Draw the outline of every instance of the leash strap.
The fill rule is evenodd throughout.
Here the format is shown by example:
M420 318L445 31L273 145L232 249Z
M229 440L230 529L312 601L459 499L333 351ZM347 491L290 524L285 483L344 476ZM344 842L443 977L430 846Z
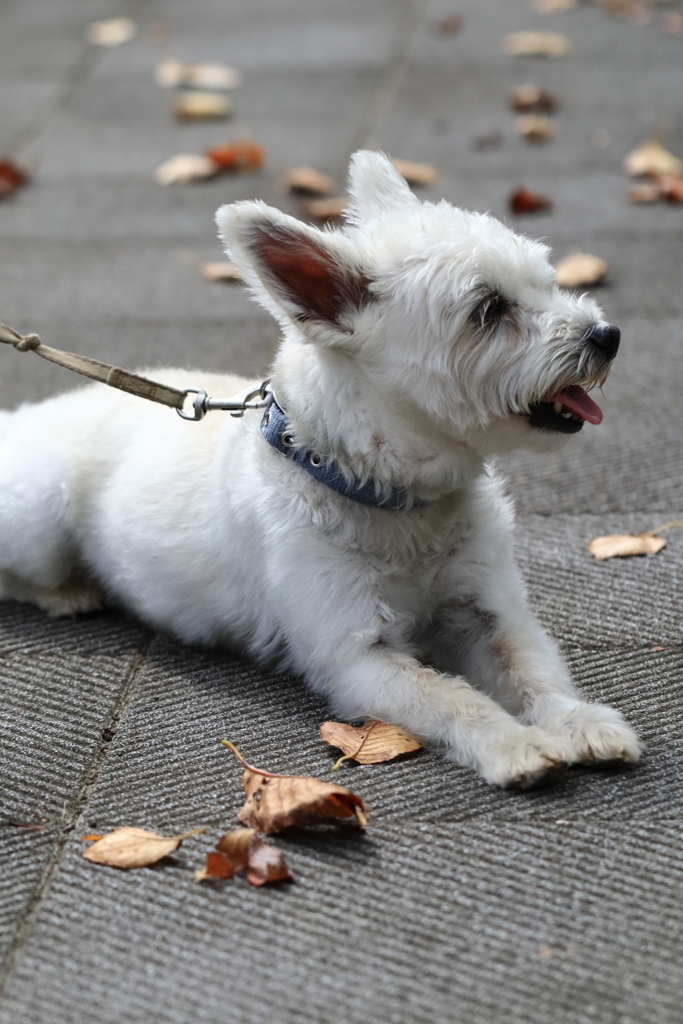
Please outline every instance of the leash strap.
M0 324L0 342L11 344L20 352L33 351L45 359L85 376L133 395L168 406L177 410L182 410L188 393L148 379L118 367L84 356L56 349L44 345L37 334L22 336L4 324Z

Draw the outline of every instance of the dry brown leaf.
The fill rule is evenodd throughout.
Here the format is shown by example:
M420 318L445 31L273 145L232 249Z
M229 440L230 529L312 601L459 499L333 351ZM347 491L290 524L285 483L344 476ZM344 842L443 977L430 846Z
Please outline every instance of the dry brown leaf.
M246 877L249 884L255 887L259 887L269 883L282 881L291 879L292 877L281 851L275 847L269 846L256 837L249 849Z
M102 835L98 834L88 834L88 835L81 837L81 841L94 841L102 839Z
M174 59L166 59L157 65L155 72L155 79L158 84L166 88L183 87L211 90L230 90L239 87L242 82L242 77L239 71L220 63L183 63Z
M671 175L677 177L683 176L683 162L664 148L658 140L652 139L647 141L627 155L623 163L624 169L629 176L641 176L658 177L664 175Z
M168 838L147 830L133 827L124 827L115 830L97 841L83 853L83 857L95 863L126 869L146 866L154 863L173 852L180 846L183 840L205 830L196 829L175 837Z
M306 197L325 196L334 192L336 186L333 180L325 174L307 166L301 166L287 171L283 177L283 186L293 194Z
M238 267L233 263L226 261L219 262L203 262L200 266L200 270L202 277L206 280L211 282L232 283L240 283L244 280Z
M309 200L302 203L302 210L306 216L325 222L339 220L348 206L348 197L333 197L328 199Z
M631 186L627 191L627 198L630 203L639 204L657 202L660 198L660 190L658 184L648 183Z
M508 203L510 209L513 213L520 214L532 213L549 210L553 208L553 201L550 197L532 192L525 188L518 189L509 196Z
M216 879L229 879L235 874L246 870L249 884L257 886L288 879L292 877L280 850L266 845L258 837L254 828L230 830L216 843L216 851L207 854L206 867L195 872L195 881L199 882Z
M259 168L263 165L265 158L265 152L262 147L250 140L236 140L220 146L208 148L205 152L205 156L212 161L219 173L251 171Z
M660 200L672 203L683 203L683 177L671 175L661 175L646 183L635 185L627 190L627 200L632 203L652 203Z
M0 200L8 197L12 194L20 187L28 183L29 179L29 175L10 160L6 158L0 160Z
M527 140L533 142L542 142L549 141L554 137L555 131L554 121L551 118L537 114L525 114L516 117L516 131Z
M181 154L171 158L159 166L155 172L155 180L160 184L165 186L174 184L205 180L213 177L219 172L216 165L208 156L193 154Z
M522 113L542 112L550 113L556 110L559 104L555 96L534 83L526 83L516 88L511 95L510 104L515 111Z
M178 120L186 122L209 120L222 120L228 118L233 112L232 102L223 94L215 92L196 91L184 93L178 96L173 106L173 113Z
M361 828L365 828L367 817L366 807L361 799L345 787L327 783L313 777L274 774L255 768L247 763L234 745L224 739L222 743L234 753L246 768L242 781L247 798L237 817L245 824L269 835L314 816L335 819L351 819Z
M361 764L373 764L391 760L401 755L421 749L421 743L403 729L383 722L365 722L363 726L357 728L345 723L326 721L320 727L320 736L327 743L342 750L345 756L336 763L335 769L346 759L352 759Z
M557 33L533 31L514 32L503 37L502 48L504 53L515 56L542 56L557 57L566 55L572 51L572 42L567 36Z
M114 47L122 44L133 38L137 30L135 22L125 16L111 19L93 21L86 27L86 39L90 44L105 47Z
M608 270L608 264L600 258L591 254L579 252L575 252L561 260L555 268L557 284L563 287L577 287L594 285L602 281Z
M614 557L625 557L629 556L653 554L661 550L667 543L666 539L657 537L646 533L642 534L609 535L595 538L588 545L589 550L598 561Z
M409 185L425 187L431 186L437 182L439 175L435 167L429 164L395 158L391 162Z
M578 6L578 0L533 0L533 5L536 11L541 14L554 13L562 13L574 9Z

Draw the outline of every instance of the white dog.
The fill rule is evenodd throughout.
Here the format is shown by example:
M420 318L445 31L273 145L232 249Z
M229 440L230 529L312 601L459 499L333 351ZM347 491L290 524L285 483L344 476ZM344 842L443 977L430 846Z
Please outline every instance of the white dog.
M271 374L275 403L264 413L249 411L239 420L217 412L196 424L182 422L172 412L97 385L1 415L0 428L0 560L2 596L33 602L55 613L74 613L113 600L188 643L235 644L257 660L299 673L347 719L374 718L399 724L496 785L525 787L552 778L565 764L639 759L640 744L617 710L582 702L553 643L531 614L512 554L512 510L488 460L518 447L550 452L602 413L583 388L604 382L620 339L594 302L558 291L545 247L515 234L492 217L416 200L386 157L359 151L350 164L351 211L344 231L319 231L256 201L223 206L217 216L221 236L258 300L279 320L285 335ZM227 396L249 383L235 378L173 370L161 375L163 381Z

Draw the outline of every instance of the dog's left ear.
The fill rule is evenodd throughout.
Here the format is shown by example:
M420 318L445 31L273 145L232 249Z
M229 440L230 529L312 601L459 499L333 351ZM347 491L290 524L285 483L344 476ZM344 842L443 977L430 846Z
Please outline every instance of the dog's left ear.
M372 301L368 277L361 266L356 248L351 241L339 232L322 232L259 202L237 202L221 207L216 216L220 235L229 253L260 302L280 320L295 321L307 339L330 344L347 344L354 329L354 316Z

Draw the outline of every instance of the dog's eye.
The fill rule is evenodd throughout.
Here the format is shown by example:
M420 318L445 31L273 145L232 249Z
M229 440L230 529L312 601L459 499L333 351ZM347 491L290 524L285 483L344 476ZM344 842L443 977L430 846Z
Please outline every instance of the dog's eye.
M505 296L499 293L489 293L477 304L473 311L472 318L477 325L485 329L494 329L510 309L512 304Z

